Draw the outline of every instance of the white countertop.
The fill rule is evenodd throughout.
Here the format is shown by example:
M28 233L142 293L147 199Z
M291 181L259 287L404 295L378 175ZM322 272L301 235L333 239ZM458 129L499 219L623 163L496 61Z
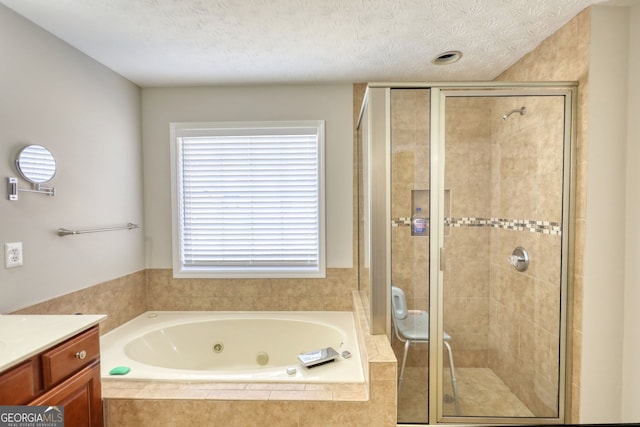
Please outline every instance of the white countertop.
M96 324L105 319L107 315L0 315L0 372L5 370L54 345L59 343Z

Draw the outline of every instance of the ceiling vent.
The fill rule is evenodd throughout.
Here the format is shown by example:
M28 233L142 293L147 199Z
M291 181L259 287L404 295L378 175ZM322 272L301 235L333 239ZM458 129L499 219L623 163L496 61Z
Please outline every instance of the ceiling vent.
M458 61L462 57L462 53L459 51L448 51L440 54L433 59L432 62L437 65L446 65L451 64Z

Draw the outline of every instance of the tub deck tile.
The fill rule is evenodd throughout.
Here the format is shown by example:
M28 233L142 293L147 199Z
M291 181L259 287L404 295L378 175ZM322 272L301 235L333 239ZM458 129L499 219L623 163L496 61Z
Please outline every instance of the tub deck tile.
M138 397L138 394L140 394L140 389L136 390L135 389L113 388L114 389L109 389L106 397L103 391L103 399L135 399L144 398L144 395Z
M182 389L194 389L217 390L243 390L247 389L248 384L244 383L213 383L209 382L201 383L195 382L197 383L181 384L179 388Z
M331 391L321 390L310 391L290 390L275 390L270 392L269 400L297 401L301 400L308 401L329 401L333 400L333 394Z
M333 401L365 401L369 400L369 393L367 387L352 387L346 386L346 387L333 391Z
M103 378L101 382L103 389L111 390L120 389L142 389L148 385L148 382L144 381L133 381L111 380L106 380Z
M270 394L271 392L267 390L208 390L206 393L206 399L217 400L269 400Z
M295 383L253 383L251 384L247 384L246 389L249 390L266 390L275 391L279 390L288 391L305 391L305 384Z
M145 389L139 392L139 398L150 399L176 399L176 390L170 389ZM179 390L180 399L187 400L192 400L194 399L199 400L206 399L211 391L207 390L188 390Z
M366 401L368 397L368 388L366 384L302 384L234 383L188 383L129 381L104 381L102 385L102 395L104 399L183 399L242 400L270 400L293 401L308 400L331 401Z
M369 396L367 384L306 384L304 389L308 391L317 390L332 391L332 400L337 401L367 401Z

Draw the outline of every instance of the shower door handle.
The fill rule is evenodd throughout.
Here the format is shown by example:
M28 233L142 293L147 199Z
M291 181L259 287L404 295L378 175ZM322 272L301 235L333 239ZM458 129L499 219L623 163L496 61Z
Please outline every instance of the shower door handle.
M440 271L444 272L446 267L446 257L445 259L446 252L444 247L441 247L439 250L439 265Z

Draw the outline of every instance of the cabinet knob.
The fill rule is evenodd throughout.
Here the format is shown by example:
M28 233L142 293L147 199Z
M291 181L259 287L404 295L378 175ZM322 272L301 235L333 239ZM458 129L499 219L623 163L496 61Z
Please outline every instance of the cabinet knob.
M80 359L85 359L85 358L87 354L85 350L81 350L83 351L80 351L75 354L75 358Z

